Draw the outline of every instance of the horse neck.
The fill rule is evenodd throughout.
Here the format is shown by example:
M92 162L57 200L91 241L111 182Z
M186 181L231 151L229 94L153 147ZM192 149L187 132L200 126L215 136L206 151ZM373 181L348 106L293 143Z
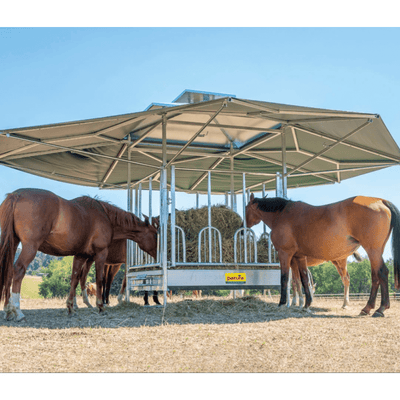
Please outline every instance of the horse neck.
M114 232L114 240L126 239L130 239L136 242L140 233L143 231L144 223L133 214L113 206L105 205L105 210L111 222L112 227Z
M273 212L259 211L260 213L261 220L272 230L273 228L276 224L279 217L280 212Z

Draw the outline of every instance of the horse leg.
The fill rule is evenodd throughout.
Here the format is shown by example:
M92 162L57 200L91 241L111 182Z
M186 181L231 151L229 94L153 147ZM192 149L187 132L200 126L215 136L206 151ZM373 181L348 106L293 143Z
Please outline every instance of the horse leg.
M379 285L381 286L381 304L379 308L372 316L378 317L376 316L384 317L383 311L390 307L389 299L388 282L388 270L384 262L382 257L381 252L373 251L370 252L366 250L370 260L371 266L371 282L372 280L370 297L368 301L366 306L361 311L360 315L369 315L370 311L375 307L376 298Z
M118 303L121 304L122 304L123 300L123 297L126 293L126 275L125 275L122 283L120 291L118 297Z
M70 316L71 316L73 311L74 305L74 297L75 299L75 304L76 302L76 288L80 280L84 263L87 261L87 258L80 257L78 256L74 256L73 263L72 271L71 280L70 292L66 302L69 317Z
M107 301L106 290L108 277L110 273L111 266L109 265L105 265L104 268L104 270L102 282L102 299L104 306L107 306Z
M99 314L105 313L105 310L103 302L103 290L102 285L104 273L104 268L108 253L108 248L104 248L104 249L95 255L94 259L96 271L96 304L99 310Z
M108 266L108 270L105 279L106 283L105 290L105 300L106 305L109 306L109 299L111 287L113 281L115 276L118 272L120 268L121 264L116 264L118 265L110 265Z
M154 300L155 304L160 305L161 305L161 304L158 299L158 293L159 292L155 291L153 293L153 302Z
M24 314L21 312L20 305L20 294L22 281L26 272L27 268L34 258L37 252L38 246L34 244L30 243L22 243L22 250L14 266L12 288L10 300L5 310L6 314L6 319L9 320L15 317L17 322L25 318Z
M338 272L342 280L344 287L344 301L342 307L344 309L348 308L350 302L349 298L349 294L350 278L347 268L347 259L342 259L344 260L333 261L333 263L337 269Z
M144 302L145 304L143 305L147 306L149 305L148 298L148 291L146 291L144 292L144 296L143 300L144 298Z
M287 293L289 274L289 270L291 263L291 262L293 255L294 254L282 251L278 251L281 268L281 295L279 305L280 306L286 305L287 301Z
M4 286L8 288L5 291L4 306L4 310L5 314L4 319L8 319L9 317L13 318L12 315L14 315L14 311L11 316L8 312L9 308L9 304L11 292L11 287L13 276L12 278L13 272L13 268L11 271L11 275L9 283ZM14 236L14 248L12 249L11 258L14 259L18 246L20 242L18 238L19 237Z
M292 274L292 281L293 297L292 306L297 306L298 302L301 308L304 304L304 300L301 288L301 281L298 262L297 258L292 258L291 266ZM290 305L290 297L289 295L288 302L288 308Z
M374 265L376 273L381 290L381 303L379 308L375 312L371 317L384 317L384 311L390 308L389 292L388 283L388 275L389 271L385 264L381 254L377 257L376 264L374 261ZM371 259L371 268L373 264Z
M83 265L82 274L80 281L81 290L82 292L82 296L84 304L86 304L88 308L93 308L89 300L87 293L86 283L88 274L93 263L93 260L87 260L85 264Z
M307 267L307 261L305 257L297 259L298 262L299 272L301 280L304 290L306 299L304 307L304 310L308 311L309 308L312 302L312 297L309 284L308 270Z

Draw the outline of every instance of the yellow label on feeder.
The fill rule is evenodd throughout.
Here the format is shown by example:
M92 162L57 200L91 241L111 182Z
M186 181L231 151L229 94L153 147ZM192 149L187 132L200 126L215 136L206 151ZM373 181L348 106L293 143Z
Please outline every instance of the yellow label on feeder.
M225 283L228 284L245 284L246 282L246 273L225 273Z

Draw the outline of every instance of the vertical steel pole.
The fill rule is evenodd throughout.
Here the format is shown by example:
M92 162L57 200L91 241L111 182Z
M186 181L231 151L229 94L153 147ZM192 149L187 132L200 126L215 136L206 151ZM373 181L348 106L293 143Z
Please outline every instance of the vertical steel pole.
M167 302L167 221L168 207L167 174L166 166L167 164L167 121L166 114L162 114L162 160L161 189L160 193L161 197L161 213L162 245L161 262L163 273L163 283L164 305L165 309Z
M287 174L286 157L286 137L285 128L284 128L281 135L282 158L282 173L281 177L282 181L281 180L282 190L282 196L283 198L287 198L287 177L286 172ZM291 270L289 267L289 271L287 287L287 306L290 306L290 301L291 283L292 275Z
M152 177L150 177L149 180L149 222L151 225L152 221L152 188Z
M176 240L175 217L176 219L175 210L175 167L173 164L171 167L171 263L172 267L176 267Z
M233 144L231 141L230 146L230 155L231 153L230 162L230 168L231 172L230 177L230 182L231 202L231 209L236 212L236 206L234 188L234 173L233 175L234 167L234 163L233 148Z
M245 173L243 173L243 216L244 236L244 262L247 263L247 233L246 214L246 182Z
M282 176L280 172L277 172L276 175L276 197L283 197L282 184Z
M134 209L135 210L134 212L137 217L140 218L139 215L139 207L138 190L137 186L135 186L134 193L135 204ZM133 246L133 255L135 264L138 265L139 263L139 249L137 243L134 243Z
M196 192L196 209L200 208L199 207L199 192Z
M132 246L132 242L129 240L127 240L127 248L126 261L125 270L126 286L126 290L125 296L126 302L130 302L130 283L126 275L127 275L129 268L132 264L132 254L131 250ZM127 211L131 213L133 209L132 204L131 175L131 165L132 164L128 163L127 178ZM127 135L129 136L128 141L128 160L131 161L131 152L130 148L131 140L131 135Z
M287 198L287 170L286 143L286 137L285 128L282 132L281 136L282 152L282 197Z
M212 172L208 171L208 218L208 224L209 230L208 228L209 237L209 241L208 239L209 245L209 263L213 262L212 261L212 246L211 227L211 173Z

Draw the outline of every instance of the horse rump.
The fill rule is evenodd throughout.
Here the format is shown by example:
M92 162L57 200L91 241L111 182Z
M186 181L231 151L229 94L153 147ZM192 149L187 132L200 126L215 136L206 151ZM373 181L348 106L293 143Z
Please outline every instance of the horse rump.
M396 206L392 203L385 200L384 203L391 211L391 218L392 238L392 252L393 258L394 272L395 288L400 290L400 212Z

